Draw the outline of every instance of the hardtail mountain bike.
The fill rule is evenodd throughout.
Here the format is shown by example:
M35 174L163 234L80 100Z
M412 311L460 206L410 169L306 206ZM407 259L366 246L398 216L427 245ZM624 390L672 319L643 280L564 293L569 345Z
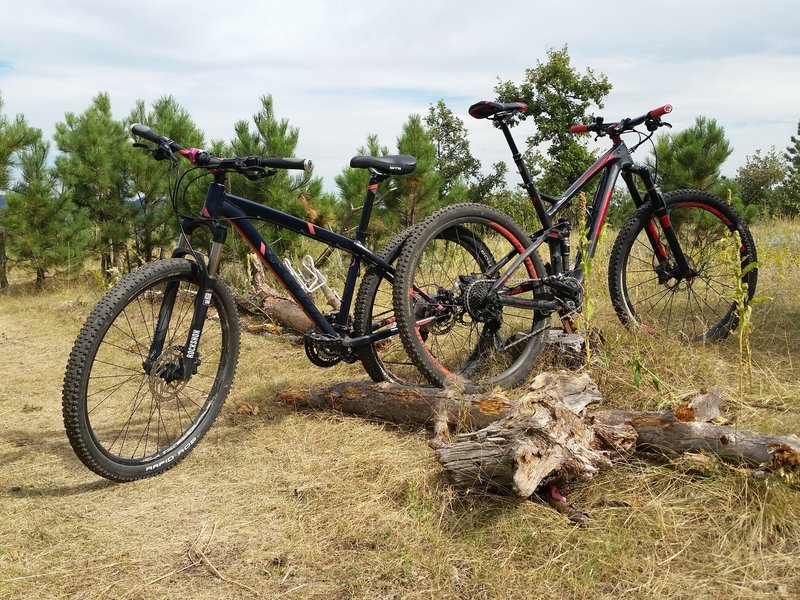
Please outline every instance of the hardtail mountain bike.
M720 341L738 325L737 300L749 301L754 293L757 279L755 243L746 225L731 206L719 198L700 190L659 191L647 166L635 164L630 154L665 124L660 118L671 111L671 105L662 106L641 116L608 123L598 116L591 124L572 126L572 133L591 133L611 139L612 145L560 197L539 193L512 137L509 122L514 114L527 109L523 103L482 101L468 109L473 118L492 120L504 135L542 228L533 234L523 233L509 218L481 204L468 204L445 207L421 223L409 236L398 259L393 296L400 337L411 359L433 384L442 385L514 387L522 382L536 365L551 315L558 315L568 332L573 327L570 316L581 310L587 261L593 259L617 181L620 175L636 209L618 233L613 245L608 270L609 291L616 314L625 325L639 327L651 334L696 341ZM592 181L598 184L585 215L586 228L578 251L573 253L569 243L573 224L558 214ZM481 256L481 264L451 241L455 230L469 232L469 240L481 240L489 255ZM634 131L643 138L630 150L621 136ZM538 253L545 246L550 260L543 265ZM635 129L644 124L647 134Z
M230 227L238 233L293 297L315 326L305 335L305 350L312 363L324 367L360 359L373 379L416 384L423 380L398 343L390 339L397 334L391 307L392 265L408 232L399 235L380 255L364 247L370 215L379 183L393 175L412 173L417 160L410 156L354 156L350 167L370 169L371 175L355 237L351 239L291 215L226 192L225 181L227 174L239 174L254 180L274 174L278 169L311 169L311 161L295 158L238 157L220 159L198 149L186 148L140 124L132 126L132 133L154 145L141 144L157 159L167 159L176 166L182 156L194 166L177 178L171 194L175 210L183 176L197 168L213 175L200 215L181 216L179 241L171 259L152 262L127 275L109 291L89 315L75 343L68 362L63 389L63 417L70 443L83 464L101 476L117 481L129 481L157 474L178 463L200 440L216 418L232 384L239 353L239 326L235 301L219 274L221 251ZM310 294L310 280L320 275L306 260L304 268L312 272L305 278L279 258L252 222L267 222L312 238L351 255L338 311L322 314ZM482 251L482 244L456 227L445 233L469 255ZM212 241L205 255L191 244L193 232L206 229ZM362 264L367 270L356 295L356 285Z

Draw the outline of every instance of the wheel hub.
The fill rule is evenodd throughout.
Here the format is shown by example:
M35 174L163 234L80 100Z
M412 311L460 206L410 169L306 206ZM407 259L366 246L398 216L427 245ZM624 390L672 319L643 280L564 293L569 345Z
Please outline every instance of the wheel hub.
M188 382L183 380L183 349L179 346L170 346L163 351L153 364L149 376L149 388L155 400L161 402L176 398L181 391L185 388ZM199 363L199 356L195 365Z

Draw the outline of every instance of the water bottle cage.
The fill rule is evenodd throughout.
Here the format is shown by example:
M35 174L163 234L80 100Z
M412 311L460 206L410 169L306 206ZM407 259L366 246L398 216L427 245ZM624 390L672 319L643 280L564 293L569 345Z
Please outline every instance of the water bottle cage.
M313 257L306 255L301 262L301 270L296 270L292 265L288 258L283 261L286 267L302 287L306 293L312 293L326 284L328 279L315 265Z

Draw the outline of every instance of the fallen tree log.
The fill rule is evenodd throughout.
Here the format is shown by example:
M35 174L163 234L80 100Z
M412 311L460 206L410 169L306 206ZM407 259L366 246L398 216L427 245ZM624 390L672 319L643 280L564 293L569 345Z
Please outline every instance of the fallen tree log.
M723 459L766 466L777 470L800 469L800 438L754 432L692 419L718 417L718 399L703 393L673 412L656 413L589 409L604 399L588 374L545 373L536 377L521 398L513 401L501 392L460 396L451 390L405 387L384 383L352 382L314 390L283 391L278 398L295 406L331 410L375 418L399 424L412 424L433 427L435 434L431 444L448 479L456 486L512 493L526 498L542 485L589 479L615 462L636 452L660 452L667 456L690 452L711 452Z
M672 411L654 412L616 411L610 410L591 413L594 419L605 424L630 424L637 432L636 449L643 452L656 452L671 457L687 453L707 452L727 461L757 466L765 465L777 470L800 466L800 438L794 435L782 436L700 421L683 422Z
M249 259L253 274L253 290L261 310L265 315L277 321L285 327L295 332L304 333L308 332L314 325L311 320L294 300L283 295L267 283L264 269L261 263L255 256L251 255ZM334 310L340 310L341 302L337 295L327 284L323 284L320 289L324 296L328 305Z

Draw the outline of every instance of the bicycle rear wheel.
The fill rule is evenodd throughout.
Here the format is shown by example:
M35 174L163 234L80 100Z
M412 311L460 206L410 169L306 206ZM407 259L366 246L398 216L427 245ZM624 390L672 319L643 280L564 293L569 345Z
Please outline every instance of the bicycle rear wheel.
M354 313L354 332L358 337L397 327L392 304L392 279L379 267L369 267L361 282L357 296ZM363 346L358 349L359 358L372 380L377 382L386 381L397 384L423 385L427 382L426 378L421 374L407 354L400 339L396 334L386 338ZM394 265L402 249L404 243L413 229L411 226L397 235L380 251L379 256L389 264Z
M410 358L431 383L439 386L456 385L468 390L495 387L511 388L521 384L535 366L543 346L548 317L532 309L504 304L498 293L489 291L496 280L508 276L501 289L506 291L518 283L536 278L544 271L535 252L515 273L495 273L492 268L499 262L515 256L530 245L529 237L508 217L482 204L464 204L445 207L421 223L409 236L398 259L393 292L393 302L401 339ZM515 296L515 300L533 300L533 291L527 291Z
M172 259L150 263L128 275L110 290L90 314L76 341L68 361L63 390L63 419L70 442L79 459L95 473L114 481L130 481L162 473L182 460L203 436L218 415L233 380L239 351L239 331L235 303L224 283L218 279L214 284L202 335L195 349L196 362L194 372L186 382L180 375L195 304L202 277L197 264L184 259ZM152 363L146 366L163 301L176 289L163 347Z
M738 326L737 298L751 299L755 291L758 271L754 268L742 276L742 270L757 260L755 244L747 227L733 208L721 199L700 190L681 190L664 194L668 215L694 276L687 278L678 273L670 248L660 231L660 226L650 204L641 206L622 228L613 246L609 267L609 284L611 298L618 317L625 325L641 327L652 334L673 336L692 341L715 341L723 339ZM658 239L667 261L660 261L648 236L648 231ZM734 233L740 234L738 242Z
M397 328L392 299L393 277L378 267L370 267L362 280L357 297L354 318L354 330L356 335L363 336L393 328L396 334L373 343L359 347L359 357L367 372L375 382L386 381L397 384L422 385L428 383L428 378L422 374L408 354L397 332ZM444 229L440 234L441 238L461 247L463 252L468 253L484 268L491 267L486 261L491 254L480 239L475 237L466 229L459 227ZM378 255L389 264L394 265L401 253L404 244L416 227L412 226L395 236Z

